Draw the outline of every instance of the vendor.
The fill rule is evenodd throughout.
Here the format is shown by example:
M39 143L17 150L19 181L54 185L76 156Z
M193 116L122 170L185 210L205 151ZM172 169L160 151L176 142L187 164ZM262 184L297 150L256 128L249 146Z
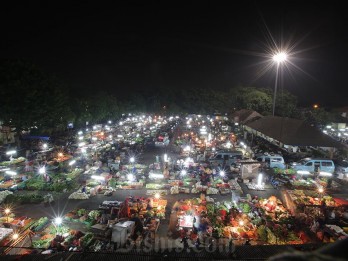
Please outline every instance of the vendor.
M134 221L135 223L134 229L133 233L131 237L134 240L136 240L140 234L141 235L143 232L143 226L144 226L138 215L135 215L133 214L130 220L130 221Z
M157 228L158 223L154 217L152 217L150 222L147 226L149 230L151 233L151 237L154 238Z
M153 206L153 200L151 197L149 200L148 198L147 208L145 209L149 210L152 210Z

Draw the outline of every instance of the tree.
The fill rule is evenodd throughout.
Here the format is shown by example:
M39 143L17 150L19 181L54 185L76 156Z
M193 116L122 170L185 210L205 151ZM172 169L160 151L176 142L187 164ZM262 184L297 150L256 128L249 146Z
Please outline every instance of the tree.
M44 73L35 65L26 61L20 60L7 60L0 63L0 116L4 122L16 127L17 131L26 130L34 128L42 132L50 133L53 129L66 127L69 120L73 119L73 115L70 109L68 95L65 87L52 76Z
M121 112L119 106L119 102L116 97L108 93L104 92L99 92L98 94L93 97L89 98L88 102L87 103L88 112L89 112L91 116L91 120L95 123L99 123L107 121L111 119L113 119L118 118L121 114Z
M288 91L284 89L278 91L276 98L275 111L275 115L285 117L295 118L299 118L300 114L297 108L297 97L292 94ZM264 88L266 89L261 89L266 93L271 97L272 97L272 104L273 102L273 90L269 88Z

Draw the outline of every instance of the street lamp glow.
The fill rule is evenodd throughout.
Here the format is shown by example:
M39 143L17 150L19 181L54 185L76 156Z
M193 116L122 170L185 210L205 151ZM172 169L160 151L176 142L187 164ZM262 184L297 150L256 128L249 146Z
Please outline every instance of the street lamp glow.
M135 158L133 157L130 158L130 163L134 163L135 162Z
M8 208L7 207L4 211L5 214L8 215L10 214L11 210Z
M61 217L57 217L54 219L54 223L57 225L58 225L62 224L62 220L63 221Z
M39 174L45 174L46 170L45 166L44 165L43 167L39 168L39 172L38 170Z
M220 176L223 176L221 177L225 176L225 171L221 170L220 172Z
M319 193L323 193L324 191L324 190L321 186L318 190Z
M287 60L287 54L284 52L280 52L273 55L273 61L278 62L276 63L281 63Z
M12 235L12 239L15 240L17 240L19 238L19 234L17 233L16 233Z
M153 196L157 199L159 199L160 198L160 194L158 193L157 193Z
M133 174L127 174L127 177L128 181L134 181L135 178Z
M73 160L69 162L69 166L71 166L75 164L76 162L76 160Z
M45 149L49 148L48 147L48 146L45 142L43 145L44 150Z
M11 155L16 154L16 150L10 150L12 151L8 151L7 150L6 155Z
M7 174L10 175L16 175L18 174L14 171L8 170L4 172Z
M239 225L242 226L244 225L244 221L240 220L242 221L239 221Z
M181 175L186 175L187 173L188 172L184 169L182 170L181 171Z

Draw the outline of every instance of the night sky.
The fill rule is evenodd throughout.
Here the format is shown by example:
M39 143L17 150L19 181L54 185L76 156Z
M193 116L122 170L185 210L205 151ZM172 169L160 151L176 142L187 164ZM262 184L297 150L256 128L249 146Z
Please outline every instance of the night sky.
M116 94L130 90L158 88L184 88L193 87L225 90L237 86L274 87L275 75L274 67L261 76L258 75L266 68L269 57L265 57L270 49L271 37L278 44L294 46L291 52L288 65L290 70L285 70L278 88L284 88L298 96L300 104L304 106L318 103L324 106L338 106L347 105L345 91L346 87L348 30L345 26L346 15L343 3L332 1L271 2L267 1L227 1L219 5L217 1L210 1L210 6L203 1L160 1L156 2L146 1L133 2L129 1L82 1L78 3L59 1L26 1L26 4L12 3L1 7L1 39L0 58L23 58L33 62L46 71L55 74L75 90L90 91L104 89Z

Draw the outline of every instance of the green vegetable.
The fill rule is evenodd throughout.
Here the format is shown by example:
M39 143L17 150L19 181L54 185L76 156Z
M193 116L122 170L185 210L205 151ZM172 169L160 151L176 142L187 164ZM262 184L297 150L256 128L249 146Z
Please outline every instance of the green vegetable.
M80 209L78 210L77 211L77 215L80 217L87 213L87 210L85 209Z
M39 240L33 241L33 247L36 248L48 248L52 239L45 239L43 240Z

